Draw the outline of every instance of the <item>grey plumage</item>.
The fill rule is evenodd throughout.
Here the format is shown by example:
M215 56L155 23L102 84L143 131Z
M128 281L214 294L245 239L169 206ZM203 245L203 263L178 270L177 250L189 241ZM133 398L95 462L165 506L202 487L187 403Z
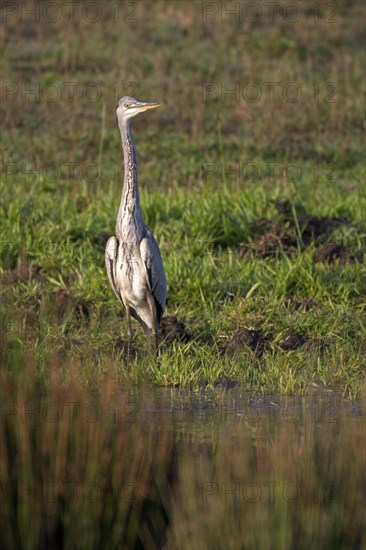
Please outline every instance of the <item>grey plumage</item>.
M115 236L111 237L107 242L105 254L106 267L110 283L116 296L122 303L126 309L129 349L132 337L131 316L135 318L142 326L146 335L154 336L156 348L159 331L159 324L162 317L166 302L166 279L160 252L156 241L143 221L140 205L138 182L137 160L135 148L131 133L130 119L137 114L146 110L160 106L155 103L146 103L138 102L133 98L126 96L119 100L116 110L118 124L121 134L124 157L124 182L122 196L116 222Z

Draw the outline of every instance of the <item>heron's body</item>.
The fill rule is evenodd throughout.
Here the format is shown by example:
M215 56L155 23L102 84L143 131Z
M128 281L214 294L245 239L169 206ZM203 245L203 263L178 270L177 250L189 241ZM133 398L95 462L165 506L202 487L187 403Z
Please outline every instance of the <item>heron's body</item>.
M106 264L112 287L117 297L123 304L125 308L129 307L132 317L139 321L147 335L152 335L154 331L153 307L156 312L156 322L160 322L166 300L164 282L157 282L154 287L151 270L151 258L160 256L159 250L155 240L150 232L146 227L146 236L138 243L130 243L122 241L115 237L109 238L106 248ZM158 267L163 270L161 259Z
M132 337L131 316L135 318L143 327L145 334L155 336L156 343L159 332L159 325L166 302L166 280L159 248L152 234L143 222L140 205L138 186L137 167L137 160L130 127L130 118L139 112L159 105L136 102L133 98L125 97L120 100L117 106L117 117L121 134L124 156L124 183L122 197L116 223L116 234L107 241L105 258L108 276L113 290L116 296L123 304L126 309L129 345Z

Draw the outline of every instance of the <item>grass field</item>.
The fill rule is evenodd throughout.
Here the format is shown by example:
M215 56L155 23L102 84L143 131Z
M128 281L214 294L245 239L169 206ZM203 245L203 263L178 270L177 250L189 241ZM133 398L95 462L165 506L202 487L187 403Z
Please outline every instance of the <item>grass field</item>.
M353 0L281 2L264 2L5 2L1 8L1 191L0 501L0 547L14 548L84 548L247 549L336 548L360 550L366 547L364 520L365 321L365 175L363 141L364 123L364 3ZM114 229L123 182L122 152L115 117L115 102L127 93L140 100L161 102L161 108L133 120L143 218L159 242L168 282L168 295L158 360L151 354L149 342L136 322L132 358L127 369L125 315L110 287L104 265L104 245Z
M99 15L75 11L71 27L66 25L64 12L51 24L52 13L37 16L14 10L3 29L2 194L3 353L10 372L23 354L46 380L48 356L59 354L66 375L69 364L76 365L86 380L95 385L111 368L119 379L150 379L153 383L200 387L227 378L267 392L305 392L311 387L325 385L353 397L365 389L361 355L365 348L362 283L365 230L364 170L362 140L364 99L362 93L364 53L360 47L363 7L360 2L338 3L336 16L327 6L317 11L308 2L298 3L301 15L277 8L273 24L266 11L251 24L249 11L226 17L217 4L137 3L131 22L127 4L118 14L100 4L99 20L90 22ZM114 111L115 100L127 93L163 104L159 111L138 117L133 124L139 159L141 197L144 219L159 241L168 280L168 315L185 324L185 329L168 319L163 331L163 343L158 367L148 353L149 346L136 324L135 360L127 374L124 357L125 317L109 286L104 267L104 243L113 234L123 178L122 155Z
M361 134L363 129L363 50L359 47L364 9L361 2L338 3L336 16L326 5L318 11L308 2L297 3L302 15L277 9L273 24L266 11L251 24L249 11L226 17L221 4L144 2L125 6L119 14L100 5L101 13L74 12L71 28L66 25L64 12L50 24L51 13L29 14L17 10L8 16L3 32L3 103L1 208L3 288L2 293L4 358L10 372L21 354L34 358L37 372L47 379L47 357L58 353L66 375L69 364L76 365L85 380L95 384L111 368L119 379L150 380L154 383L201 387L227 378L257 389L293 393L324 385L354 397L366 388L361 356L365 349L362 282L365 233L364 165ZM114 113L115 100L127 93L163 104L159 111L138 117L133 126L139 159L141 197L144 219L159 241L168 280L168 317L175 316L185 328L168 319L165 325L159 366L148 355L149 345L137 326L134 361L127 374L124 356L126 325L124 314L111 291L104 268L104 243L113 234L123 178L122 153Z

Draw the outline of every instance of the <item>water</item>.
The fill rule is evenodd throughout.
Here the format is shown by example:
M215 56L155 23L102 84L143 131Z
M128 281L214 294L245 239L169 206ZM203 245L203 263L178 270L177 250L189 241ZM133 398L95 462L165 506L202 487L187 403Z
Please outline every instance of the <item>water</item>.
M220 388L198 392L173 388L147 388L141 387L122 391L123 408L127 418L132 422L137 421L160 427L165 424L172 424L177 431L187 430L197 434L205 434L208 428L234 425L266 427L280 423L302 424L308 421L319 426L337 423L346 418L350 422L364 419L366 410L366 398L355 400L345 399L340 393L328 392L317 392L309 396L285 396L277 394L260 394L237 387L228 389Z

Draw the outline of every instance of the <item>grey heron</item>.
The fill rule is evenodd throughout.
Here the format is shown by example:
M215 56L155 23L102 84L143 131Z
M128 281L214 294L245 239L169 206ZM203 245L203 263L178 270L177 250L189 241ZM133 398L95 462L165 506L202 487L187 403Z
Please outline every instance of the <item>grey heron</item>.
M149 109L159 107L159 103L152 103L140 102L130 96L125 96L118 101L116 108L117 121L121 135L124 159L124 181L122 195L116 222L115 235L109 238L106 245L105 258L109 281L116 296L124 306L126 310L128 343L128 358L130 354L132 335L131 317L135 318L141 325L146 335L154 337L155 351L158 346L159 325L162 317L166 302L166 279L163 265L158 245L154 237L144 223L141 212L138 183L137 157L130 124L133 117Z

